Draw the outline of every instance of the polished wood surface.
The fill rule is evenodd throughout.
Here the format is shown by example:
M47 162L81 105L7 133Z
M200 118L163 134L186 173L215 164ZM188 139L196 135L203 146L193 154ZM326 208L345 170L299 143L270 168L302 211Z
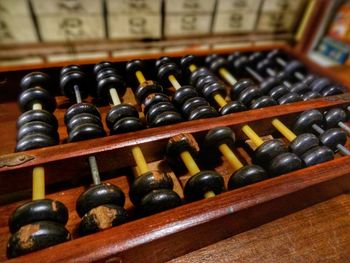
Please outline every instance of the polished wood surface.
M169 261L169 263L184 263L190 262L194 263L207 262L257 262L261 263L278 262L284 263L301 262L348 262L350 257L350 194L343 194L328 200L253 229L229 238L183 256Z

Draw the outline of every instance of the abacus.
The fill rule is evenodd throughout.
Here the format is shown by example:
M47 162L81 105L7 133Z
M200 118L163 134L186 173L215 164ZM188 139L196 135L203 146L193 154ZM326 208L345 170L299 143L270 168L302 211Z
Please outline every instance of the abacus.
M6 78L1 105L4 109L0 131L3 137L0 161L1 219L0 260L28 261L43 258L50 262L60 262L69 260L88 261L102 261L118 259L128 262L161 262L187 253L339 194L350 186L349 129L347 123L350 109L349 84L310 62L286 46L275 46L249 50L226 50L219 54L200 53L166 57L141 58L115 62L108 61L79 65L59 65L51 68L16 70L3 73ZM41 236L27 230L25 238L20 235L28 225L46 228L48 233ZM27 207L37 203L44 207L46 212L40 216ZM22 206L29 198L33 173L33 201ZM44 170L47 199L44 199ZM49 238L56 231L56 238ZM18 87L21 82L22 92Z

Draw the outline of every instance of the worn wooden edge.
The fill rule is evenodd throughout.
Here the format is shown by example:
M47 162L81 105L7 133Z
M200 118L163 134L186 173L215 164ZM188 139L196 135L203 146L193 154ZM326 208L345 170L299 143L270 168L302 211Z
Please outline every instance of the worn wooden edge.
M311 101L295 103L288 105L283 105L265 108L232 114L212 119L204 119L155 128L147 129L137 132L105 137L97 139L84 141L76 143L71 143L40 149L4 155L0 157L0 163L9 162L20 159L23 155L30 159L20 164L12 166L8 166L0 168L0 176L2 183L0 186L0 195L19 190L28 189L31 183L31 169L36 166L44 165L47 175L47 184L50 184L70 180L79 174L89 171L86 160L86 156L93 155L97 158L101 172L113 170L135 165L130 150L134 145L140 146L145 156L147 161L153 161L165 158L164 157L165 146L169 138L180 133L188 133L197 134L219 126L227 126L233 129L238 138L244 138L240 128L243 124L250 124L261 135L267 135L275 130L270 123L271 118L280 117L289 126L297 113L312 109L322 109L334 106L345 106L350 104L350 93L330 97L326 97ZM21 184L16 184L17 179L21 181ZM69 166L71 169L64 169Z
M181 255L270 221L274 219L348 191L350 187L350 157L342 157L331 161L268 180L236 190L224 193L212 198L181 206L177 208L135 221L92 235L80 238L31 254L11 260L13 262L29 262L39 258L45 258L46 262L59 262L72 260L76 262L97 261L112 259L116 259L126 262L132 262L136 259L152 262L161 262ZM338 169L341 165L342 169Z

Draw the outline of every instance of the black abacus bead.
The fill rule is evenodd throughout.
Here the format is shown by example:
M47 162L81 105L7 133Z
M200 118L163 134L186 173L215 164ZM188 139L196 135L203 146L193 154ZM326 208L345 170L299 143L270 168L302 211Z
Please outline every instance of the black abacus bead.
M268 78L263 80L259 85L259 87L262 93L264 94L268 94L270 91L272 89L277 86L281 85L280 81L277 78L271 77Z
M56 102L53 96L52 97L48 91L44 89L34 88L29 88L31 89L27 89L20 94L18 101L20 108L22 112L28 111L33 109L32 108L34 103L40 103L42 107L42 109L52 112L55 110L56 106Z
M311 90L308 85L302 82L299 82L297 83L290 88L290 91L293 92L297 93L298 94L303 94L307 92L311 91Z
M299 117L294 124L293 129L296 134L300 134L308 132L309 133L315 133L314 129L311 127L315 124L321 127L325 126L324 125L324 118L321 112L317 110L310 110L302 113L301 113Z
M328 96L332 96L342 94L346 91L345 90L343 87L337 85L334 85L327 87L321 91L321 95L325 97Z
M208 102L202 97L193 97L184 102L182 106L181 107L181 111L182 111L184 115L188 116L192 113L191 112L198 108L202 106L209 106Z
M94 105L87 103L76 103L69 107L65 114L64 119L65 124L67 124L70 120L70 119L79 114L83 113L87 113L92 114L100 118L100 113L98 109Z
M314 91L311 91L307 92L303 94L302 95L303 100L305 101L318 98L322 97L320 93Z
M107 127L111 130L115 124L115 123L124 118L128 117L139 118L139 114L135 107L129 104L124 103L112 107L108 112L106 117L106 121Z
M191 73L191 70L190 72L189 67L192 65L196 65L197 63L197 58L193 55L187 55L185 56L184 56L180 59L180 63L183 71L187 73Z
M178 123L183 121L183 119L181 115L177 112L173 111L166 111L168 112L163 112L157 116L155 118L150 125L150 127L156 127L173 124Z
M96 76L96 80L97 82L103 79L112 75L113 76L123 81L123 77L122 76L115 68L111 67L110 68L106 68L100 71ZM123 90L125 90L124 88Z
M229 101L231 102L227 102L227 104L223 106L220 110L220 114L223 115L227 115L227 114L239 112L247 110L246 106L240 102L238 101Z
M136 72L144 70L144 65L143 61L142 61L138 59L134 59L127 62L125 68L129 75L135 75Z
M121 119L115 123L110 131L110 134L113 135L130 132L137 131L144 129L144 125L143 124L139 118L131 117L126 117L122 119Z
M308 74L302 81L304 83L309 86L316 78L318 78L317 76L312 74Z
M216 195L222 192L223 190L224 185L224 181L221 175L213 171L200 171L200 172L192 176L187 182L184 188L184 194L186 199L192 201L198 200L204 198L204 194L208 192L209 191L213 191Z
M299 135L290 143L289 147L290 151L294 153L299 156L300 156L309 150L313 148L318 146L320 142L317 136L311 133L304 133Z
M46 90L49 90L50 86L50 79L48 75L42 72L31 72L23 77L20 84L22 91L24 91L31 88L35 88L39 87Z
M240 57L234 60L231 64L233 67L236 73L237 72L238 74L242 74L243 73L245 68L248 66L249 66L249 62L247 58L245 56L241 56L243 57Z
M80 236L83 236L94 233L107 228L116 226L124 223L128 221L129 217L127 212L124 208L114 204L105 204L94 208L84 215L79 225L79 229L78 231Z
M301 96L299 94L292 92L290 92L286 94L281 97L277 100L279 104L283 105L284 104L292 103L296 102L301 101L303 100Z
M267 53L267 58L272 59L280 58L283 59L288 59L287 55L285 53L278 49L275 49Z
M125 196L121 189L114 185L107 183L103 183L98 185L94 185L80 195L76 203L76 210L79 216L82 217L92 209L99 206L106 204L114 204L123 207L125 202Z
M324 114L324 115L327 126L327 128L332 128L337 127L339 122L346 122L348 117L346 112L343 109L339 108L333 108L329 110Z
M268 68L272 68L274 67L274 63L270 60L268 59L264 59L260 61L257 61L256 68L258 71L264 74L266 74Z
M318 78L311 82L309 86L312 91L315 91L321 93L321 91L332 84L331 80L325 77L321 77L323 78Z
M332 128L327 130L319 136L319 138L321 142L321 144L326 146L330 148L333 151L337 151L337 145L345 145L347 140L347 137L346 132L339 128Z
M288 62L286 66L284 68L284 73L288 76L294 76L292 75L296 72L304 73L305 71L305 66L300 62L296 60L291 60L293 61Z
M191 86L182 86L182 87L178 89L175 93L173 97L173 103L179 107L186 101L191 98L199 96L195 89Z
M160 102L170 102L170 100L168 96L163 93L155 93L151 94L146 97L145 98L142 103L143 110L146 115L147 113L151 107L155 104L159 103Z
M215 59L209 64L210 70L216 73L222 68L228 68L229 64L227 60L222 57L219 57Z
M44 122L52 126L56 131L58 127L58 122L55 116L49 112L45 110L29 110L20 115L20 116L17 120L16 126L18 130L21 126L22 126L29 122L38 121Z
M156 59L155 66L159 71L159 69L160 67L164 65L169 63L173 63L172 59L170 57L164 56L162 57L160 57L157 61Z
M15 150L17 152L46 147L56 145L57 141L53 138L44 134L32 134L23 137L17 142Z
M173 189L173 183L172 178L165 172L155 171L151 171L149 172L141 175L136 178L133 182L130 188L129 196L132 203L136 206L141 202L142 198L150 192L157 189Z
M60 76L62 76L70 72L80 71L83 69L78 65L68 65L64 67L63 67L60 72Z
M67 128L68 132L69 132L75 128L75 127L89 123L90 124L94 124L102 127L102 124L100 118L95 115L87 113L83 113L73 116L67 124Z
M84 72L80 71L70 71L61 76L60 81L60 83L61 93L70 99L70 101L74 101L75 103L76 97L74 87L77 86L80 92L81 98L83 99L87 97L88 95L88 91L89 83L87 79L87 77Z
M276 176L284 174L295 171L301 169L304 165L302 160L294 153L289 152L285 152L278 155L270 162L268 169L270 176Z
M278 85L280 86L277 86L271 89L268 94L269 94L269 96L276 100L277 100L281 97L289 93L290 92L288 88L287 87L283 85Z
M225 144L230 148L233 148L235 143L235 135L231 129L227 127L217 127L212 129L206 134L206 135L203 141L203 147L205 152L210 152L214 151L216 154L220 154L218 148L220 145Z
M207 68L201 67L192 73L190 77L190 81L191 85L196 86L197 86L197 83L200 79L209 75L211 75L211 73Z
M139 102L143 102L146 98L148 95L156 93L160 94L163 93L163 89L161 85L160 85L154 81L150 80L148 80L140 84L135 93L136 97L137 98Z
M211 75L206 75L208 76L203 77L198 80L196 85L195 87L197 91L201 94L203 93L203 90L206 86L214 83L221 84L221 83L216 77Z
M277 156L285 152L287 152L287 149L284 143L280 140L276 139L271 139L273 140L266 141L255 150L254 155L254 161L258 164L262 165L264 167L268 165L272 159L273 159Z
M188 120L195 120L199 119L208 118L218 117L219 115L218 113L213 107L209 106L200 106L192 111L188 117Z
M110 62L107 61L103 61L98 63L94 66L94 74L96 75L103 70L110 69L114 69L113 64Z
M222 97L225 98L226 96L226 90L225 86L224 86L219 83L214 83L207 85L202 89L202 93L204 97L208 100L214 101L214 95L218 94Z
M318 146L311 149L302 155L301 157L307 167L321 163L329 161L334 159L334 154L332 150L329 147L325 146Z
M104 130L101 126L102 125L98 125L91 123L87 123L77 126L75 126L74 129L70 130L67 141L70 142L74 142L92 139L98 138L106 136L106 132Z
M242 79L238 81L237 81L232 87L230 91L230 95L231 99L237 99L242 91L249 87L254 86L255 86L254 82L252 80L248 79Z
M57 200L44 199L42 200L37 200L28 202L22 205L15 210L11 215L8 223L11 234L17 232L22 226L34 223L38 221L53 221L65 225L68 220L68 211L65 205Z
M141 215L142 216L146 216L164 211L174 208L180 205L181 205L181 199L177 193L172 190L168 189L155 189L157 190L153 190L143 197L143 198L140 202L138 207L137 208L137 213Z
M71 239L70 233L67 230L63 225L52 221L40 221L24 226L11 236L8 242L7 249L7 257L12 258L16 257L36 251L62 243ZM27 242L23 242L24 239ZM28 237L28 232L30 234Z
M272 97L268 96L262 96L252 101L252 102L250 106L251 109L256 109L266 107L274 106L278 104Z
M97 95L101 100L105 101L109 101L110 99L110 94L109 92L110 88L115 88L118 93L119 94L120 94L124 93L125 89L125 84L123 80L121 78L114 74L110 74L107 76L105 76L97 82Z
M181 134L176 136L175 136L170 139L166 147L166 154L168 158L181 162L181 158L179 157L182 152L187 151L193 156L197 156L198 146L191 135L185 134Z
M265 170L261 167L257 165L247 165L234 172L229 179L228 184L228 188L229 190L236 189L242 187L262 181L269 178Z
M205 63L209 65L210 64L215 60L221 57L217 54L211 54L207 56L206 55L205 62Z
M28 122L23 125L18 129L17 136L17 141L21 140L23 137L40 133L48 136L53 138L55 140L54 141L58 142L59 138L59 136L56 129L52 126L51 125L41 121L31 121L33 122Z
M146 115L146 118L148 123L152 123L156 117L160 114L164 112L171 111L176 111L176 110L173 104L169 102L159 102L161 103L154 104L149 110Z
M251 104L252 101L262 96L263 95L260 90L257 86L252 86L247 88L241 92L238 98L238 101L242 102L243 104L247 106Z
M171 74L172 75L178 80L179 80L180 74L180 72L176 64L174 63L168 63L159 67L157 75L160 82L166 87L171 87L172 85L168 78Z

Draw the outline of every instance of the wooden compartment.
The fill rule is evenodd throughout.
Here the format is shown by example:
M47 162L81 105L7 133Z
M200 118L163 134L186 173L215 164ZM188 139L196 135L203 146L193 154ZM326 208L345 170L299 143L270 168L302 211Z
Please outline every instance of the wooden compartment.
M299 113L311 109L323 110L334 107L344 107L350 105L349 93L302 102L241 112L215 118L184 122L172 125L147 129L139 131L75 143L64 143L67 136L62 117L68 106L68 100L61 96L57 96L58 108L55 113L59 121L60 145L22 152L14 153L16 130L15 122L20 113L16 101L19 90L19 80L28 72L38 70L48 73L53 79L56 86L61 63L55 67L15 69L0 73L5 79L1 84L4 96L0 98L1 105L0 130L2 145L0 149L0 260L6 260L6 245L9 235L7 224L9 215L19 205L29 199L33 167L40 165L45 167L48 197L62 202L68 207L70 217L66 228L72 232L74 240L17 258L12 261L31 261L42 257L48 262L60 262L70 260L82 262L91 261L120 261L133 262L142 260L148 262L159 262L173 258L257 226L347 191L350 187L350 159L337 154L334 160L231 191L227 191L212 198L185 204L179 207L154 215L142 218L135 218L124 224L89 236L81 237L76 236L76 229L80 219L75 211L75 200L89 186L91 179L87 157L93 154L96 158L103 180L120 186L127 196L132 175L131 167L135 165L131 153L131 147L139 145L152 168L169 172L174 180L175 190L183 197L181 185L189 178L186 174L172 169L164 158L165 146L169 138L180 133L192 133L200 143L203 135L212 128L219 126L228 126L235 132L238 139L236 151L244 163L250 163L249 151L244 143L245 138L240 129L245 124L251 125L260 136L269 135L278 136L271 124L272 119L277 117L290 127ZM313 72L326 75L349 88L349 83L336 77L327 70L320 68L285 46L277 46L305 63ZM199 159L200 168L214 169L223 175L226 181L233 171L223 158L221 163L209 166ZM129 87L124 100L137 106L132 90ZM91 74L93 64L85 64L82 68ZM102 105L101 110L103 121L109 107ZM132 204L128 198L125 207L133 214ZM117 62L116 67L123 71L125 62ZM151 70L145 74L154 79L154 74ZM224 50L222 54L228 54L236 50ZM261 48L268 50L276 46ZM197 55L207 55L198 51ZM60 95L57 87L55 95ZM154 62L148 57L150 65ZM248 49L240 51L254 51Z

